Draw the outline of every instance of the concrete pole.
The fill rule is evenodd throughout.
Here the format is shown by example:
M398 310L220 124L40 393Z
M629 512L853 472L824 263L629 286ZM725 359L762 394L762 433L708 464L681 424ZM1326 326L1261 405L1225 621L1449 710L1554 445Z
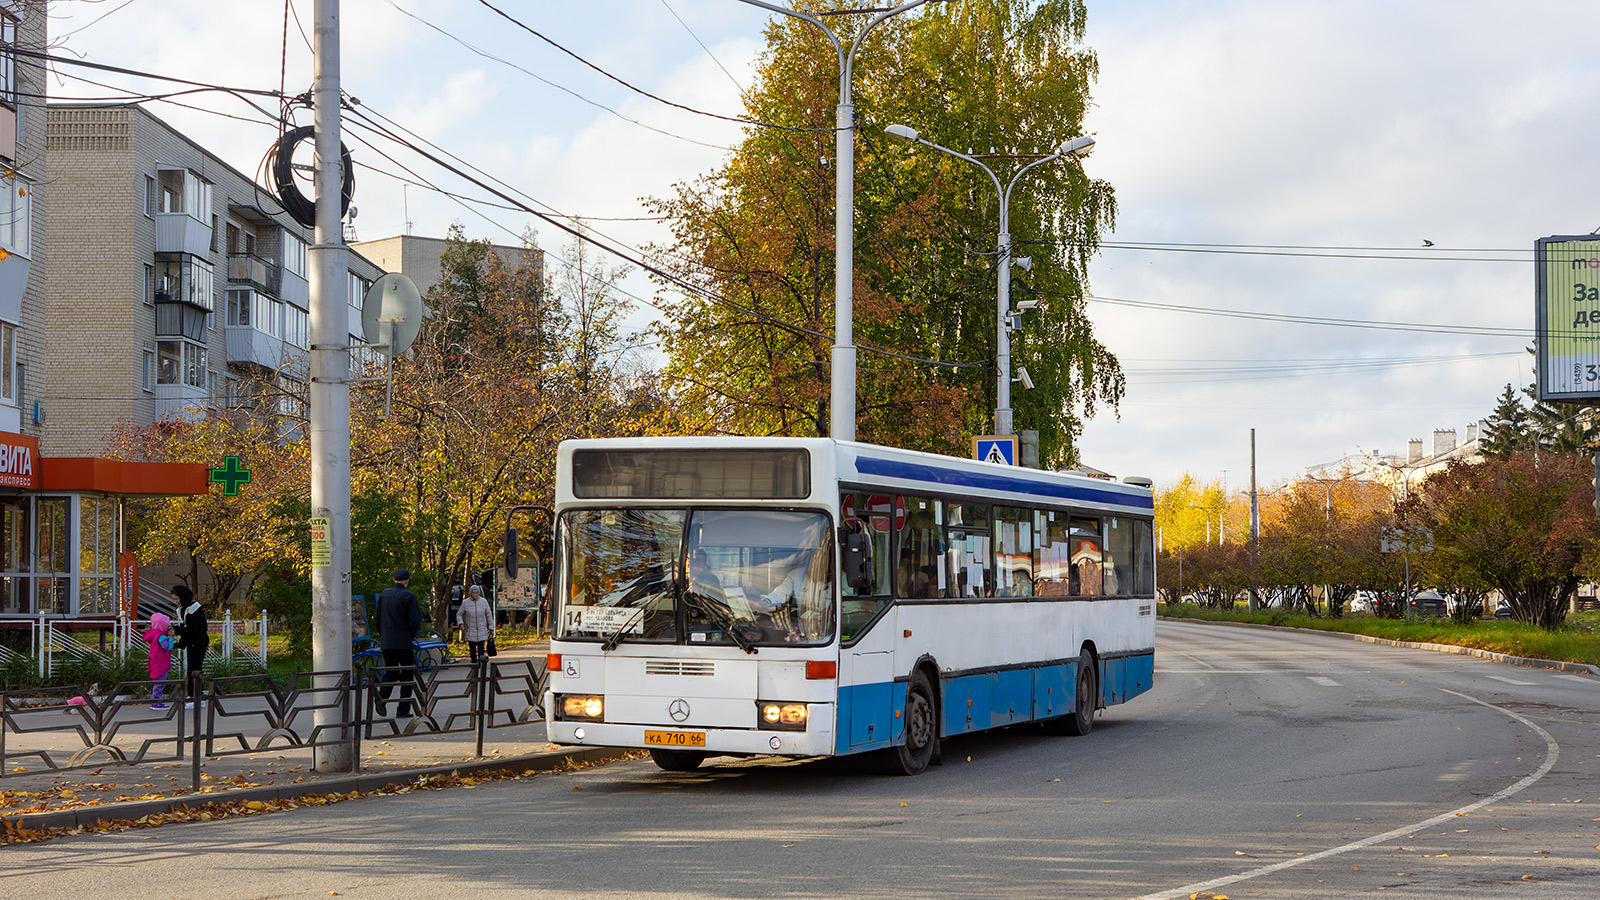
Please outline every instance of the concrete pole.
M1008 217L1009 188L1001 194L999 241L998 245L996 367L996 390L995 435L1011 435L1015 430L1010 395L1011 374L1010 327L1010 252L1011 240Z
M855 441L856 410L856 349L853 344L853 162L854 114L849 81L849 58L841 54L840 69L839 102L836 111L836 206L835 213L836 245L835 274L835 342L831 354L830 406L830 436L838 440Z
M348 320L346 309L347 265L341 225L341 151L339 0L314 0L315 239L310 251L310 348L309 421L312 517L328 517L331 552L326 564L312 566L313 667L318 672L347 672L351 671L350 570L350 434ZM329 743L315 749L314 766L318 772L349 771L354 763L349 744ZM314 722L330 738L346 725L340 704L330 704L315 711ZM332 676L318 679L318 687L333 685Z

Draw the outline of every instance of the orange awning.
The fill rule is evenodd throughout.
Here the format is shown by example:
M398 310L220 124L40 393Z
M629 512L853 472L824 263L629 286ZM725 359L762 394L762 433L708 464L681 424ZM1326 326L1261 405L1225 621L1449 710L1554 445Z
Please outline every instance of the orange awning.
M209 492L209 470L204 464L140 462L81 457L45 457L40 460L39 491L99 492L126 495L197 495Z

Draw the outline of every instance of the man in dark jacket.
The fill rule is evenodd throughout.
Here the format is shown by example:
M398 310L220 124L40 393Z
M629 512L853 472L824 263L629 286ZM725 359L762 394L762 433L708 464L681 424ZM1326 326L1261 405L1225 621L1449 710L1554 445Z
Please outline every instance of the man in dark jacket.
M192 590L185 585L179 584L171 588L171 597L176 607L174 632L177 639L173 649L184 649L186 664L186 689L189 693L191 707L200 693L200 679L204 661L209 645L208 622L200 603L194 599Z
M394 682L400 682L399 716L410 717L415 663L414 640L421 626L421 612L417 597L408 587L409 572L403 568L394 572L392 585L381 592L377 598L379 638L386 670L381 676L380 699L377 708L379 715L387 716L387 702L390 698Z

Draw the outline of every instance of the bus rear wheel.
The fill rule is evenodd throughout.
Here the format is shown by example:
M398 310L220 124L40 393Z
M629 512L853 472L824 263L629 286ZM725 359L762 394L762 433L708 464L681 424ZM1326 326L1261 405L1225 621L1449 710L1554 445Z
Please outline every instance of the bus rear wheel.
M1064 733L1076 736L1082 736L1090 733L1099 697L1096 670L1093 657L1086 649L1080 654L1075 690L1075 703L1073 713L1063 718L1065 727Z
M915 775L925 770L935 755L938 741L937 715L932 686L924 672L919 668L913 672L908 686L904 714L905 730L903 743L880 752L885 771L890 774Z
M707 756L705 752L654 748L650 748L649 752L654 763L662 770L673 772L687 772L696 770Z

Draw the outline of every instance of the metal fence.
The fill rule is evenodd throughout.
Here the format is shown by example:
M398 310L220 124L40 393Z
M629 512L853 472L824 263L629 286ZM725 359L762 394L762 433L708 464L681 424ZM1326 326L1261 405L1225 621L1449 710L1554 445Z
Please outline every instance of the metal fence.
M144 653L143 632L149 628L149 620L120 617L102 620L67 620L42 615L29 621L29 655L34 661L39 678L54 678L58 661L68 658L98 657L123 659L131 652ZM254 662L264 669L267 662L267 620L265 612L254 618L234 620L229 610L221 619L212 621L207 626L214 639L207 657ZM84 632L86 624L110 633L110 646L96 646L81 641L78 636ZM14 651L0 649L0 661L19 655Z
M284 682L266 675L204 678L191 697L181 682L140 681L120 683L104 694L78 688L0 692L0 780L17 775L62 772L93 767L191 760L193 789L199 791L204 760L247 754L348 745L354 772L360 769L360 741L366 739L476 732L476 754L481 757L488 731L543 720L540 702L547 675L535 660L443 664L424 674L408 668L376 669L372 673L388 675L395 693L384 712L378 681L364 672L299 672ZM401 686L410 686L411 717L398 716ZM337 710L333 725L314 725L316 711ZM158 685L167 689L158 706L153 692Z

